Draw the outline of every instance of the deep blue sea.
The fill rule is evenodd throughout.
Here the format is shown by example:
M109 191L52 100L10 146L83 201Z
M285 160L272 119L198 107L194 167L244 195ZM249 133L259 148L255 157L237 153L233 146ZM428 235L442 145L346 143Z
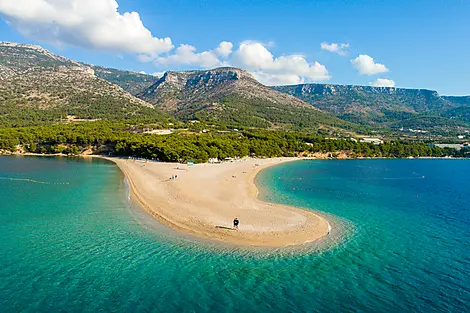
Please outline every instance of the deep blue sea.
M123 176L115 165L107 161L69 158L0 157L0 312L389 312L470 312L470 160L384 160L302 161L284 164L264 170L256 178L262 197L268 200L319 211L332 221L333 231L330 240L298 250L274 251L236 248L199 240L179 234L162 226L128 201L128 189Z

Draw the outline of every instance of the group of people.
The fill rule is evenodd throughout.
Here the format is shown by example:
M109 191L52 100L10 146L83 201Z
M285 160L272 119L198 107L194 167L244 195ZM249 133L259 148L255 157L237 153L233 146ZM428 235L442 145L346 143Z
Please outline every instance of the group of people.
M173 180L177 179L178 175L172 175L171 180Z

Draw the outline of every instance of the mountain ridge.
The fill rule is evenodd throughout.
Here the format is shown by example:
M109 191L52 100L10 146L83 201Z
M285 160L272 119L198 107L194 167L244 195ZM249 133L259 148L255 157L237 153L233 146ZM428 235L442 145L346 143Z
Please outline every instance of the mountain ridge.
M236 126L271 128L286 127L318 129L323 127L348 129L355 128L354 123L385 129L397 129L407 127L446 130L470 129L470 96L440 96L435 90L348 85L322 84L305 84L269 87L260 83L248 71L232 67L222 67L208 70L176 71L167 71L161 78L132 71L108 68L74 61L52 53L40 46L3 42L0 46L0 109L3 114L1 121L12 120L11 112L23 108L22 119L28 120L27 112L34 116L47 113L51 116L45 120L72 115L81 118L109 118L127 119L136 117L151 120L164 113L186 121L193 119Z
M226 125L269 128L286 127L302 127L313 128L330 127L355 128L352 124L341 120L293 96L279 92L260 83L248 71L231 67L223 67L208 70L186 71L181 72L171 71L166 72L160 79L136 96L175 116L184 119L196 119L212 123L218 121Z
M96 76L92 67L83 64L52 53L40 46L10 43L0 43L0 122L7 125L20 125L32 123L49 122L67 119L67 116L73 116L80 119L125 119L138 117L143 119L147 115L157 118L163 114L158 112L149 104L133 96L118 86Z
M467 96L459 97L440 96L437 91L426 89L413 89L405 88L325 84L300 84L285 86L274 86L273 88L279 91L288 93L338 117L352 122L369 125L376 125L399 124L399 121L422 116L439 116L450 121L454 118L448 112L456 109L468 106ZM465 118L458 120L457 115L453 120L465 122ZM462 108L463 115L468 109Z
M234 68L222 68L206 71L168 72L160 79L133 72L106 68L73 61L61 56L56 55L38 46L9 43L1 43L0 48L0 121L3 125L19 126L45 122L56 122L70 119L83 121L101 119L125 120L157 122L164 116L168 118L173 116L184 122L195 119L224 127L238 128L243 127L268 128L307 128L314 131L324 126L329 129L354 128L352 124L340 120L326 112L322 112L308 104L292 96L278 92L257 82L252 75L245 71ZM141 89L145 91L137 98L130 93L137 94Z
M232 92L237 92L248 98L258 98L269 101L307 108L310 107L306 103L292 96L273 91L268 87L258 82L248 71L232 67L221 67L213 69L190 71L168 71L156 82L139 95L138 97L155 104L166 106L168 87L178 96L185 96L185 99L181 99L180 103L191 102L204 101L208 102L228 95ZM174 107L173 103L168 106L170 110ZM201 93L202 88L206 92Z

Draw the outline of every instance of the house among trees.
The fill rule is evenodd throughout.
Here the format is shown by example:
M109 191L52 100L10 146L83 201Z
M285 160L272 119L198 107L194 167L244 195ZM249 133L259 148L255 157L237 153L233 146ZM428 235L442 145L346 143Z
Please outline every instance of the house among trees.
M360 142L367 143L371 143L375 145L380 145L384 143L383 140L382 140L378 138L362 138L361 137Z

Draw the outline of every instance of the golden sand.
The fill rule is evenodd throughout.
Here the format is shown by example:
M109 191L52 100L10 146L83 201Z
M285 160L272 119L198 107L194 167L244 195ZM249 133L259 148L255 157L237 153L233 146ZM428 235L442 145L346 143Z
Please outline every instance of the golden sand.
M254 183L254 178L259 171L265 167L295 160L295 158L269 159L246 159L218 164L198 164L191 167L182 164L149 162L126 159L109 158L115 162L125 174L129 182L132 197L142 208L161 222L175 229L198 237L214 239L238 245L277 247L305 244L327 235L329 231L329 224L324 218L312 212L293 207L265 202L257 198L258 191ZM233 230L233 220L236 216L240 221L239 230ZM176 180L171 178L177 174Z

